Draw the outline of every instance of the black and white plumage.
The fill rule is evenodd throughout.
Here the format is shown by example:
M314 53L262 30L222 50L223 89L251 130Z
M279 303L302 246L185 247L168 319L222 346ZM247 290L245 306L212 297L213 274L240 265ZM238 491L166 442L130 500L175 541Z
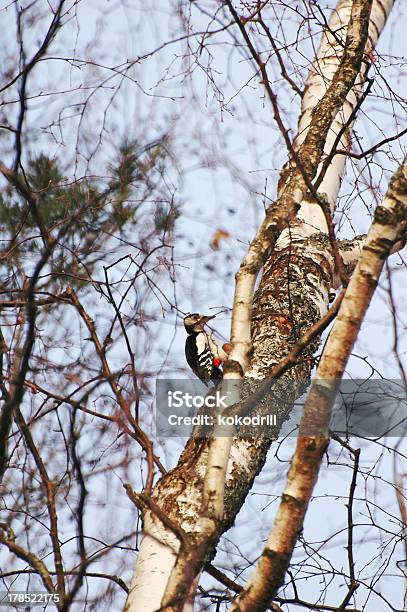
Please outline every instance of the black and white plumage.
M204 329L205 324L215 317L202 315L198 313L188 314L184 319L184 325L188 335L185 344L185 354L187 362L197 377L203 381L218 380L222 379L222 371L218 366L225 360L227 356L221 346L217 344L212 335Z

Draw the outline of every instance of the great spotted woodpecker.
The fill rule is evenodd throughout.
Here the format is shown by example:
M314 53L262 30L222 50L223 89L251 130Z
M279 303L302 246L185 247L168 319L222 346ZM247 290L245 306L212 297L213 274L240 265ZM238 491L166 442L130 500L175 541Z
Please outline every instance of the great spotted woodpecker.
M204 325L216 316L206 316L196 313L186 315L184 319L184 325L188 335L185 344L185 354L187 362L197 377L201 379L207 385L206 381L222 379L222 371L219 366L226 360L227 354L223 349L214 339L212 334L205 331Z

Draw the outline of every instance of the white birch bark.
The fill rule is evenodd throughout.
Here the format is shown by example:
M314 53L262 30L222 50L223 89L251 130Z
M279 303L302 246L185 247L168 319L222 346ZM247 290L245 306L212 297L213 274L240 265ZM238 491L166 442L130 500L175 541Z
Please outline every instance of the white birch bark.
M327 135L322 158L316 176L316 184L318 192L325 195L331 206L331 211L334 212L346 164L346 156L342 154L333 155L329 165L324 169L324 161L337 149L347 150L351 148L353 122L352 115L363 92L363 86L371 61L369 56L376 45L395 0L374 0L372 6L367 44L365 50L365 59L355 85L349 93L342 107L333 119ZM302 103L297 136L293 144L297 151L304 142L313 117L313 111L330 86L342 57L353 0L339 0L336 8L332 13L329 23L329 27L324 29L320 45L306 81ZM304 200L296 217L304 222L292 232L294 236L308 236L320 231L327 233L326 219L318 203ZM279 242L280 249L290 238L287 230L281 234Z
M153 611L159 608L163 593L163 584L167 583L172 568L175 562L180 543L176 536L157 519L150 511L146 511L143 518L143 537L130 587L129 595L126 602L125 611Z
M329 439L329 423L336 390L344 371L367 309L377 285L386 259L391 252L392 247L406 231L407 209L407 158L391 180L387 194L381 206L376 209L374 219L361 255L347 289L331 332L329 336L305 405L296 449L278 511L265 548L256 567L244 589L229 608L230 612L263 612L281 584L305 516L306 511L317 477L322 458Z
M238 403L240 398L240 382L243 377L249 359L248 355L251 348L251 324L252 302L256 279L262 262L260 245L254 240L248 250L236 275L236 281L231 324L231 349L227 363L224 367L224 375L221 390L227 390L229 395L228 407ZM220 425L215 425L212 438L209 443L208 461L204 481L204 503L207 509L208 516L220 521L223 517L224 507L225 485L227 481L227 472L233 439L230 430L225 436Z
M237 280L232 330L232 352L229 357L231 369L225 368L225 378L245 370L251 341L249 321L253 324L253 358L246 377L262 380L272 366L280 361L306 329L326 312L329 292L334 274L334 263L327 235L327 226L319 205L302 202L306 188L299 168L292 167L281 182L279 203L269 211L243 263ZM181 551L179 542L173 532L161 523L153 528L154 521L150 510L146 511L144 521L147 528L141 542L138 560L125 610L129 612L154 612L159 609L168 612L182 609L182 604L174 602L174 594L181 591L184 583L192 581L192 565L197 562L198 551L202 560L222 533L231 525L255 477L263 465L271 440L254 440L234 439L230 448L230 441L217 443L210 449L206 442L192 439L188 443L177 467L157 484L153 492L153 499L168 516L181 527L196 545L194 549ZM330 71L318 80L318 71L325 60L323 55L315 61L315 75L310 79L300 121L300 133L295 143L309 178L313 179L340 128L350 116L353 101L360 93L356 91L350 103L338 104L341 95L336 96L333 111L326 96L333 77L338 74L342 49L333 56L329 55ZM335 202L344 167L342 155L331 171L329 166L321 186L331 202ZM373 0L375 25L369 46L376 42L393 3L389 0ZM317 98L326 103L324 107L331 116L316 120L309 112L310 96L313 91L313 106ZM295 367L292 376L299 384L308 377L312 361ZM266 258L263 279L252 311L252 293L258 271ZM291 297L304 300L304 288L307 292L307 301L293 315ZM299 209L299 219L281 234L289 222L291 211ZM349 10L349 1L340 0L337 12ZM313 345L304 353L310 358L317 345ZM321 53L327 53L327 44L321 43ZM279 235L278 245L270 257L271 250ZM346 93L353 82L342 86ZM283 285L286 292L284 297L279 292ZM211 455L208 469L208 451ZM289 267L291 277L285 273ZM195 577L200 569L195 568ZM357 45L357 31L354 38Z

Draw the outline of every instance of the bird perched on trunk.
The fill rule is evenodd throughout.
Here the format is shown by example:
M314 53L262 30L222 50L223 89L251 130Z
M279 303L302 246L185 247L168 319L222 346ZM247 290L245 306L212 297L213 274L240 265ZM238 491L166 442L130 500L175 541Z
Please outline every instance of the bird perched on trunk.
M206 384L206 381L222 379L222 371L219 366L227 359L227 354L219 344L215 340L212 333L205 331L204 327L207 322L215 317L215 315L209 316L202 315L197 313L187 315L184 319L184 325L187 333L187 337L185 345L185 354L187 362L197 377Z

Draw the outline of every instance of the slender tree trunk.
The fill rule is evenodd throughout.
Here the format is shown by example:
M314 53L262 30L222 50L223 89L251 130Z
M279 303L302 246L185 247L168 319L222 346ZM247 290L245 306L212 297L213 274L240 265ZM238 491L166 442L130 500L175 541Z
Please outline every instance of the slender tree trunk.
M329 426L332 408L338 386L343 374L364 317L378 282L384 264L393 246L405 232L405 225L407 217L407 156L391 181L387 194L382 204L376 208L374 220L361 255L340 307L338 315L328 339L305 405L296 449L278 511L265 548L255 570L244 589L230 608L230 612L264 612L275 595L284 578L296 542L303 525L305 515L318 474L323 456L329 442ZM350 589L354 589L357 584L350 584Z

